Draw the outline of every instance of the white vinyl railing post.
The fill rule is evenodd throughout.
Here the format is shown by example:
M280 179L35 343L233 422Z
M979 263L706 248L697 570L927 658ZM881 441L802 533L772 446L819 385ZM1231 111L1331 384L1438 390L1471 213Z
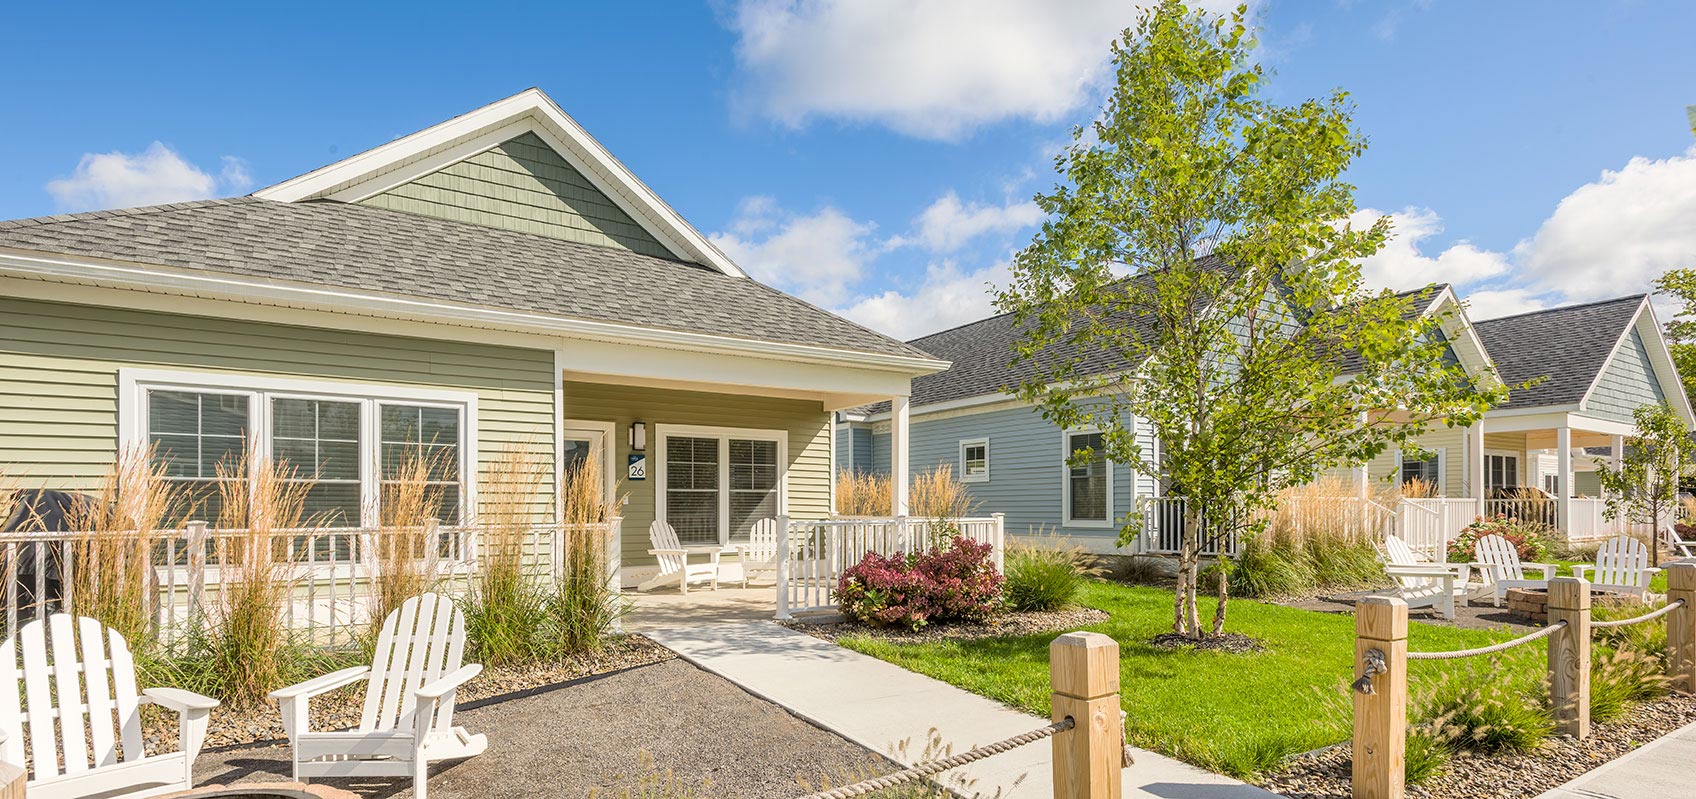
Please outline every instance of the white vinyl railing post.
M790 526L788 517L779 517L776 549L778 554L776 581L776 609L775 618L779 620L788 620L792 618L790 607L790 582L792 574L792 559L794 554L791 547Z
M998 512L990 514L993 520L992 537L992 551L997 572L1005 572L1005 514Z
M199 521L192 521L187 524L186 546L187 550L188 587L188 611L187 615L191 630L196 629L203 623L206 606L206 594L205 571L209 536L207 523Z

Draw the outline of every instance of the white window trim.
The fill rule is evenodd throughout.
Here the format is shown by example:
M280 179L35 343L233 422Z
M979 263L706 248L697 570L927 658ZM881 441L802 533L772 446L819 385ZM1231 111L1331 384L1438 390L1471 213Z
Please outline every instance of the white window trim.
M1438 474L1437 489L1439 497L1447 497L1447 470L1446 447L1439 447L1428 451L1434 452L1438 463ZM1400 448L1396 450L1395 471L1397 486L1401 485L1403 465L1403 452Z
M146 410L148 390L173 390L244 395L248 398L249 422L254 432L254 449L261 458L269 460L272 455L270 404L265 399L285 398L360 402L360 434L361 527L374 527L378 524L380 495L380 405L391 404L451 408L460 410L460 443L461 524L475 515L477 491L478 437L478 397L475 392L204 372L123 368L118 371L119 395L119 445L137 452L146 446Z
M990 481L990 439L985 437L961 440L958 445L959 455L958 473L960 483L981 483ZM972 476L968 475L966 451L969 447L982 446L984 454L983 461L984 466L982 475Z
M1491 456L1498 456L1515 458L1516 469L1515 482L1515 487L1524 487L1525 483L1527 464L1528 459L1525 452L1520 451L1497 449L1485 449L1482 467L1484 472L1483 477L1483 482L1487 493L1492 487L1489 481L1490 477L1489 460Z
M1102 433L1099 428L1093 426L1061 430L1061 460L1060 464L1061 482L1061 516L1064 527L1111 529L1114 525L1115 516L1114 499L1115 490L1114 473L1114 463L1110 460L1104 460L1106 493L1105 500L1105 519L1100 520L1086 519L1073 519L1070 514L1071 508L1071 487L1069 459L1072 449L1070 442L1072 436Z
M784 430L664 424L655 424L653 445L650 450L650 456L654 462L655 495L655 519L668 524L666 496L667 476L666 441L671 436L684 437L716 438L720 441L719 452L719 546L726 547L730 546L728 439L775 441L777 446L777 503L779 515L788 515L788 459L787 454L788 432Z
M556 461L558 470L563 477L563 443L568 430L584 430L598 432L603 436L601 468L605 485L605 501L610 508L616 501L616 492L622 476L618 470L617 463L618 443L616 439L617 426L616 422L572 419L564 419L561 423L558 445L560 453Z

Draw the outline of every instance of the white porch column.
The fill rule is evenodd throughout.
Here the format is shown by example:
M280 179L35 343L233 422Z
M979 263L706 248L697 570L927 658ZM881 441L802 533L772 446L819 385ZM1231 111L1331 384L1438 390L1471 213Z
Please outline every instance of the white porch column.
M1368 498L1369 472L1369 463L1363 462L1356 468L1356 474L1358 498L1363 501ZM1362 429L1369 424L1369 418L1367 412L1362 412L1360 416L1360 422ZM1400 478L1399 474L1392 478L1399 484Z
M1477 502L1477 516L1484 516L1486 511L1486 485L1484 447L1484 421L1480 419L1469 428L1467 439L1467 474L1470 496Z
M907 515L909 510L909 396L894 396L891 403L890 465L892 484L892 515L899 517Z
M1557 441L1557 477L1556 488L1557 528L1570 537L1572 526L1571 483L1572 479L1571 440L1571 428L1563 424L1556 429Z
M1625 438L1623 435L1614 435L1611 440L1609 464L1610 469L1617 472L1621 468L1623 456L1623 449Z

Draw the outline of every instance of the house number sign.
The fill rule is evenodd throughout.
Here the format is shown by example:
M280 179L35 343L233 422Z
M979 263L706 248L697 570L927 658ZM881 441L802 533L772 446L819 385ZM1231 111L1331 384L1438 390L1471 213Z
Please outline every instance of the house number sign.
M645 480L647 473L647 459L645 453L630 453L628 457L627 480Z

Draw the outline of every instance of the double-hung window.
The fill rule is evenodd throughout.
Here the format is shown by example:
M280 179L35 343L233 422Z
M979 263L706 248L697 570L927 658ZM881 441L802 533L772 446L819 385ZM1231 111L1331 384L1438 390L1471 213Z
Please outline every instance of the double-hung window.
M959 478L961 482L971 483L976 482L987 482L989 478L989 439L970 439L961 441L959 447Z
M270 462L281 480L298 486L303 496L303 523L342 528L377 525L385 493L403 481L420 477L439 507L438 518L445 523L460 523L471 487L469 463L475 451L476 396L471 393L281 379L121 369L120 427L127 444L146 446L167 480L177 485L178 502L171 523L200 519L215 525L242 523L225 513L223 499L246 488L256 462Z
M672 526L683 545L726 545L734 541L746 541L755 522L784 514L785 455L787 434L783 431L748 430L732 428L704 428L663 425L657 426L659 518Z
M1404 454L1398 456L1400 461L1399 484L1404 487L1413 486L1433 492L1440 497L1443 493L1445 487L1444 470L1445 454L1439 450L1431 453L1428 458L1416 459Z
M1106 526L1112 519L1111 496L1111 465L1106 459L1102 434L1097 431L1068 431L1064 434L1065 470L1065 523L1083 526Z

